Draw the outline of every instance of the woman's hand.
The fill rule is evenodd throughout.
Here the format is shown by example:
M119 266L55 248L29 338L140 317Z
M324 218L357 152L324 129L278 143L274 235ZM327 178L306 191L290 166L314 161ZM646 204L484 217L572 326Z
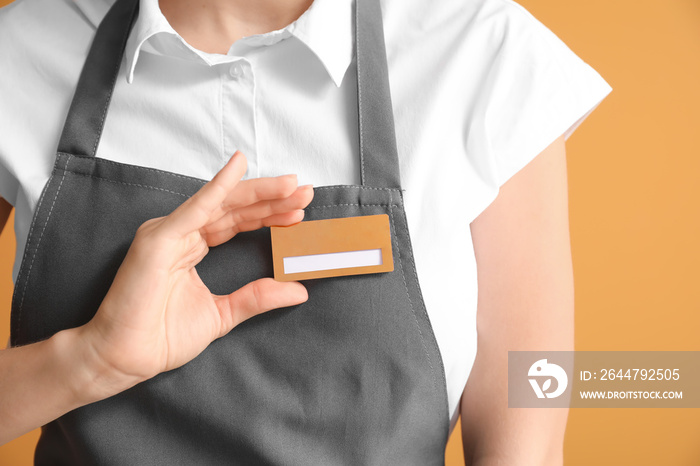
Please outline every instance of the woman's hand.
M289 225L302 221L305 208L314 196L311 186L297 187L296 175L240 181L246 170L246 158L238 151L215 177L168 216L149 220L139 228L107 294L94 318L80 329L88 344L90 354L98 368L93 397L100 399L117 393L158 374L178 367L193 359L214 340L228 333L233 327L252 316L272 309L299 304L309 299L306 290L299 282L278 282L270 278L263 278L250 283L229 295L221 296L213 295L200 279L195 268L211 247L224 243L241 231L248 231L271 225Z

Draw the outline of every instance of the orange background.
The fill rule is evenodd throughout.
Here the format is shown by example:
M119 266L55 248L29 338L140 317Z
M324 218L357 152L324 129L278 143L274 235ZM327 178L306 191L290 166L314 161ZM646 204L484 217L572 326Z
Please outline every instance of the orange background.
M576 349L581 350L700 350L700 205L700 3L696 0L522 0L518 1L566 42L570 48L596 69L615 89L568 141L569 158L571 228L576 287ZM692 409L573 409L570 413L565 446L566 466L613 465L662 465L687 466L700 464L700 411ZM0 237L0 304L4 314L0 320L0 343L8 339L14 240L10 227ZM0 466L30 464L38 430L0 448ZM459 435L453 435L448 448L447 466L464 464Z

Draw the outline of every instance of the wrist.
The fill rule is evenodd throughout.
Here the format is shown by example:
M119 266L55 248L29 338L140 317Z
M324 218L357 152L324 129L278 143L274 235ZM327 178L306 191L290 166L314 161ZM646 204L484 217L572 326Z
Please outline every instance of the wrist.
M113 367L100 355L93 331L89 325L65 330L58 333L51 338L55 352L61 359L56 366L72 376L65 378L68 388L76 402L76 407L102 400L117 394L139 383L142 379L121 373Z

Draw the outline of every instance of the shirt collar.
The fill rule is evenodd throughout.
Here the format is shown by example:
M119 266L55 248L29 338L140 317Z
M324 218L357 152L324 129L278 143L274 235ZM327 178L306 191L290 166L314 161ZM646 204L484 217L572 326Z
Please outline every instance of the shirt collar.
M310 8L296 21L289 26L292 34L301 41L317 56L338 88L353 58L354 38L353 0L314 0Z
M125 53L127 69L127 82L133 82L135 68L142 50L189 59L200 60L209 65L232 61L239 58L232 54L237 45L256 47L271 45L292 36L301 41L320 61L335 84L339 87L353 57L354 37L352 11L352 0L315 0L310 7L294 22L282 29L263 34L246 37L236 42L227 55L204 53L190 46L182 38L171 26L163 15L156 0L140 0L140 11L127 43ZM95 3L90 0L73 0L86 16L97 25L96 20L102 16L95 13ZM100 2L105 7L99 9L106 11L106 0Z

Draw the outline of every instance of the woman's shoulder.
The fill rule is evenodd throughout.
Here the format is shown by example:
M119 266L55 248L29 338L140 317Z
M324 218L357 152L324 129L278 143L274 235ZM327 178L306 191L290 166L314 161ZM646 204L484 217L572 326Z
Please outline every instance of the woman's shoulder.
M479 176L497 188L562 134L568 137L612 89L599 73L574 52L566 43L522 5L513 0L382 0L392 94L397 120L413 121L414 114L439 116L440 126L433 131L444 137L464 136L466 156L480 172Z
M19 39L33 35L39 35L40 39L46 35L62 32L68 32L72 37L75 28L84 25L94 28L94 20L98 21L106 12L113 0L15 0L0 9L0 36L4 39L12 39L14 46ZM4 40L2 45L7 45Z
M388 46L403 50L431 46L439 53L444 49L451 53L452 57L457 58L465 43L476 46L482 54L501 55L515 49L537 53L550 52L552 48L568 48L559 37L522 5L513 0L381 0Z
M73 0L17 0L0 9L0 61L2 68L0 75L0 126L2 130L0 140L0 177L8 174L23 181L26 177L35 176L38 170L44 173L50 170L55 145L81 69L95 31L95 26L83 9ZM103 0L91 0L97 5Z
M4 62L15 67L19 67L34 59L43 59L49 61L51 57L61 56L64 52L76 50L85 51L95 30L95 25L106 12L109 6L108 0L94 0L90 2L83 0L16 0L0 9L0 53L4 57L18 58L20 63Z

